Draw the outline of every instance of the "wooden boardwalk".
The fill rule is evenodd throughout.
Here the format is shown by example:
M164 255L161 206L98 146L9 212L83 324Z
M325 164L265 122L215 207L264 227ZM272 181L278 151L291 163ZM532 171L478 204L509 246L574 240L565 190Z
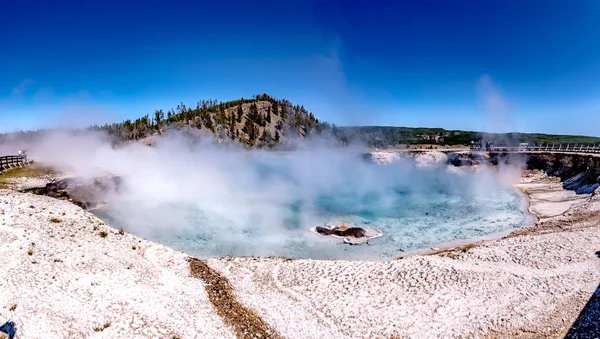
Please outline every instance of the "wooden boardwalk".
M600 145L567 144L540 144L542 145L512 146L514 147L504 146L493 146L489 148L489 151L496 152L502 151L521 152L547 152L570 153L593 153L600 154Z
M4 156L0 157L0 172L1 172L7 169L17 167L21 167L27 164L27 160L22 156L17 155L15 156Z

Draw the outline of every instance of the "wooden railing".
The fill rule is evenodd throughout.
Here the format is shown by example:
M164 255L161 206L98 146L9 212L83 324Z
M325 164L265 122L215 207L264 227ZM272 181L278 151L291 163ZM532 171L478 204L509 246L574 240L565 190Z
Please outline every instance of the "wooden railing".
M28 163L27 162L26 158L22 156L16 155L18 156L4 156L0 157L0 172L7 169L15 167L19 167L23 166Z
M518 146L492 146L487 150L497 152L507 151L514 152L550 152L583 153L593 153L600 154L600 146L593 145L573 144L542 144L538 145Z

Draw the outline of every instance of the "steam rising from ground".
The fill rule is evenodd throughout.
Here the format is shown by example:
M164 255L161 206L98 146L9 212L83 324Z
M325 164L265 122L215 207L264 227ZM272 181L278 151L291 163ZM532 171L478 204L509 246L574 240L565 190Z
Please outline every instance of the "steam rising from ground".
M237 146L216 146L205 138L201 142L193 141L181 134L173 134L159 139L153 148L135 143L113 149L105 135L97 133L77 135L66 133L52 133L41 142L28 146L31 158L50 164L75 175L89 178L107 172L122 176L124 180L120 191L107 195L108 206L97 212L115 227L152 239L158 240L200 255L280 255L328 258L355 255L393 257L398 251L426 246L460 237L477 236L523 225L523 212L517 211L520 199L510 187L519 176L519 169L481 167L476 171L447 167L439 156L417 160L418 166L410 158L383 165L365 161L362 156L367 150L362 148L336 149L323 140L314 140L303 150L288 152L256 150L249 151ZM309 228L332 220L347 220L363 225L368 223L384 229L385 235L378 243L385 251L369 246L353 249L309 232Z

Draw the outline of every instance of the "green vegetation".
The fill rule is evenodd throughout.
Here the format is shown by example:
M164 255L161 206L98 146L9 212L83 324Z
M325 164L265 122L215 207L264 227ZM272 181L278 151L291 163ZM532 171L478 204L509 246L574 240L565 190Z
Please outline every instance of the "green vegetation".
M52 174L54 172L52 170L43 166L39 164L32 164L27 166L8 169L0 172L0 189L7 188L10 186L12 179L22 178L27 177L38 177L44 175Z
M133 121L127 120L122 122L91 127L85 130L73 131L78 134L91 130L106 131L115 145L126 141L139 140L151 145L152 137L177 129L192 136L198 130L212 133L219 142L238 142L249 147L272 147L279 144L284 144L292 138L326 134L334 136L343 145L358 143L372 147L384 148L411 145L468 145L473 141L492 141L496 144L517 144L523 142L535 144L558 143L583 144L600 144L600 137L518 133L495 134L472 131L448 130L441 128L421 128L378 126L339 127L320 121L310 112L300 105L295 105L284 99L276 99L266 94L260 94L250 98L245 98L224 102L213 100L201 100L192 108L182 103L167 111L157 110ZM5 140L18 140L25 143L33 141L48 131L39 130L0 135L0 145ZM3 179L0 175L0 188ZM24 177L28 174L18 174Z
M517 144L522 142L526 142L538 144L547 143L572 143L595 144L600 143L600 137L558 135L521 133L507 133L503 134L495 133L484 133L471 131L447 130L440 128L420 128L398 127L374 126L350 127L333 127L333 134L345 143L354 142L361 142L373 147L378 147L383 148L401 145L424 144L447 145L468 145L472 141L493 141L499 144Z
M152 116L147 115L133 121L129 120L119 123L101 126L94 126L90 129L107 131L115 143L131 140L140 140L173 129L186 131L192 128L209 131L214 134L219 141L235 140L248 146L265 147L271 147L283 141L282 136L305 136L318 133L329 128L328 124L322 123L302 106L298 105L292 105L289 101L276 99L265 94L261 94L249 99L242 99L225 102L219 102L215 100L207 100L198 101L195 108L191 108L182 103L167 112L166 117L162 110L156 110Z

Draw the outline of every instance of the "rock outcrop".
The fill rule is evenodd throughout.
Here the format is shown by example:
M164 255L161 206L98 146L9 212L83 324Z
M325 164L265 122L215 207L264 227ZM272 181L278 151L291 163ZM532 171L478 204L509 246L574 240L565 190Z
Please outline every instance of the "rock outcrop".
M89 180L74 178L69 178L51 182L42 187L31 188L23 190L23 192L39 195L44 195L63 200L68 200L85 209L93 208L103 204L107 195L113 192L119 192L122 188L122 179L117 176L107 176L109 177L96 178Z
M527 162L528 169L539 169L552 176L560 177L565 189L575 191L576 193L583 194L591 193L600 187L600 157L598 156L583 154L542 153L541 153L529 154Z
M515 165L530 170L540 170L550 176L560 177L565 189L573 191L579 194L588 194L600 189L600 156L594 154L537 152L533 153L491 152L465 152L448 152L445 164L456 167L489 164L496 166L501 165ZM411 153L417 166L421 165L420 159L435 156L439 151L428 156L429 152L404 152L383 151L370 153L363 159L385 164L400 160Z

